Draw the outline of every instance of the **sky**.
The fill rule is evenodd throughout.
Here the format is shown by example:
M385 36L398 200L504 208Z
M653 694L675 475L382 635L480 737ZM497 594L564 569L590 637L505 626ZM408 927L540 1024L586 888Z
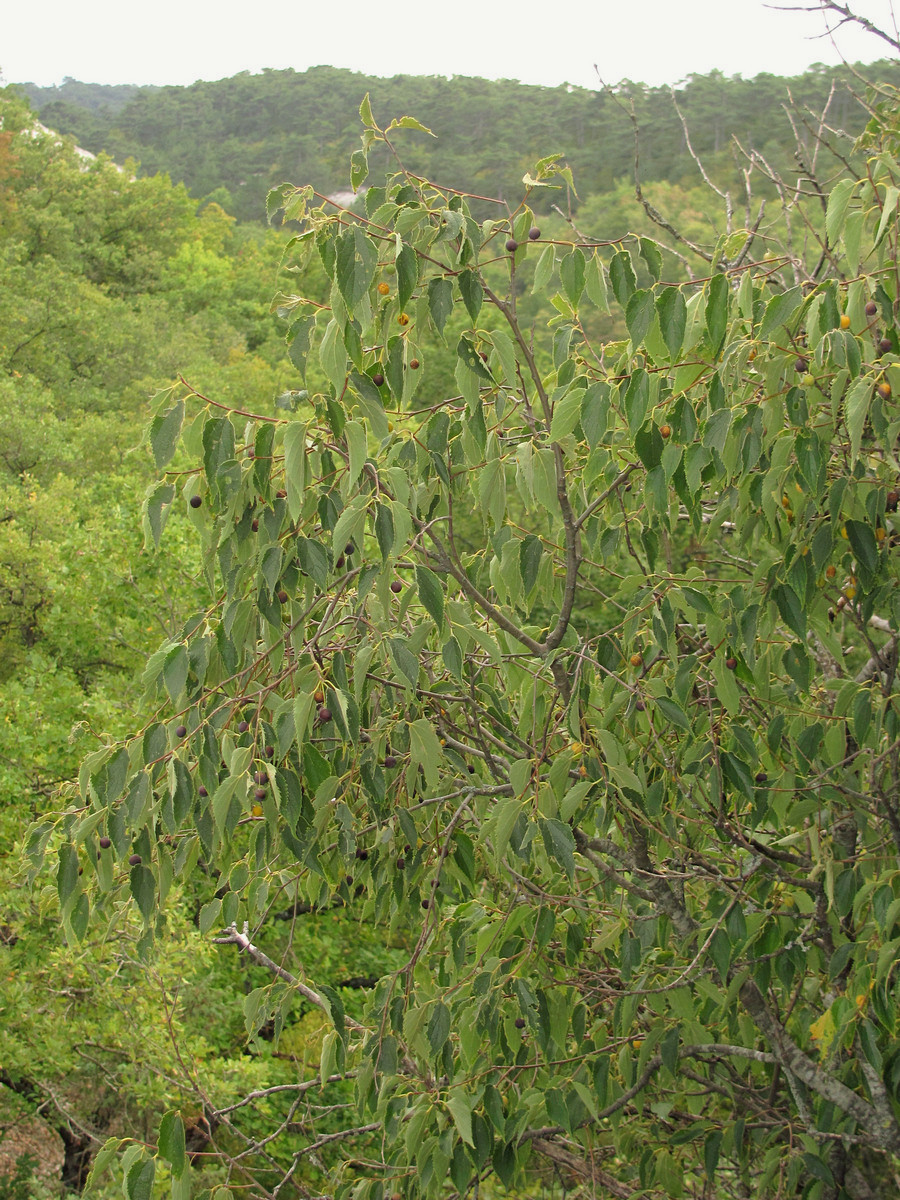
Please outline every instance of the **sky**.
M122 0L43 0L37 8L16 3L4 15L0 59L0 80L59 85L65 76L96 83L185 84L271 68L343 67L369 74L462 75L512 79L551 86L567 83L590 87L627 78L653 85L678 82L689 74L717 70L747 78L764 71L782 75L799 73L815 62L869 61L892 54L887 44L855 27L841 29L831 41L821 12L777 12L759 0L565 0L564 4L502 5L485 0L461 0L428 4L399 0L390 5L352 0L273 6L256 11L243 0L155 0L152 5L125 4ZM892 0L850 0L852 9L893 32ZM782 0L799 7L816 6L818 0Z

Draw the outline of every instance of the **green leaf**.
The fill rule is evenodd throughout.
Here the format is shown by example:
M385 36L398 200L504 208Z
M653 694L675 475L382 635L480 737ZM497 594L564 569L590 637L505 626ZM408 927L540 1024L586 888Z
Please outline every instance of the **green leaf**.
M369 93L367 92L359 107L359 115L364 125L368 128L377 129L377 126L374 120L371 107Z
M438 333L442 336L447 320L453 311L453 292L450 280L442 277L435 277L430 280L428 286L428 298L430 314Z
M387 561L393 549L395 535L393 518L391 510L388 506L380 503L376 505L375 518L375 528L376 536L383 561Z
M457 277L457 283L465 306L473 323L477 322L478 315L482 306L483 296L483 289L480 281L475 272L469 269L464 269Z
M639 238L639 251L654 282L659 282L662 270L662 255L658 244L648 238L643 237Z
M433 1054L437 1055L449 1037L451 1024L450 1011L444 1003L438 1000L432 1011L427 1028L427 1037Z
M683 293L679 287L666 287L656 300L656 310L663 339L672 359L676 358L683 342L686 327L687 311Z
M388 638L391 654L398 671L406 678L413 687L417 686L419 669L418 661L413 653L409 649L407 644L404 640L397 638Z
M301 571L313 579L321 591L326 589L329 569L329 562L326 549L318 542L305 538L299 538L297 542L297 553Z
M716 273L710 280L704 315L710 344L717 353L721 346L727 327L729 298L731 293L728 278L724 273Z
M525 597L530 594L536 583L543 551L543 544L541 538L529 533L519 544L519 568L523 583Z
M122 1143L122 1139L115 1137L110 1137L104 1143L93 1159L90 1172L85 1185L85 1194L89 1194L90 1190L106 1169L115 1158Z
M356 484L367 458L367 440L365 427L358 421L352 420L347 422L344 428L344 436L347 443L349 460L348 465L348 480L351 486Z
M183 644L179 644L171 649L166 656L163 669L163 678L165 687L173 704L176 704L185 687L189 670L189 658L187 650Z
M564 870L570 881L574 879L574 859L575 839L570 826L553 818L540 818L540 824L544 842L548 853Z
M846 213L854 192L858 185L855 179L842 179L834 187L829 195L827 204L825 224L827 241L830 246L835 246L842 232Z
M472 1108L471 1103L460 1088L451 1088L447 1102L447 1106L450 1112L460 1137L469 1146L473 1146L472 1129Z
M404 243L396 258L396 264L398 288L398 303L401 311L405 310L408 302L412 296L418 282L418 257L412 246Z
M372 242L359 227L344 231L337 240L335 266L337 284L349 312L352 316L356 306L367 294L378 265L378 254Z
M653 292L649 290L640 290L634 292L629 299L626 308L626 323L632 344L636 348L642 343L652 323L655 309Z
M797 595L789 585L781 584L772 589L772 596L776 603L782 618L789 628L804 640L807 632L804 609Z
M868 589L877 572L879 560L877 540L871 527L860 521L848 519L845 523L849 541L855 557L860 577L864 587Z
M301 512L307 483L306 440L306 425L298 422L288 425L284 437L284 469L288 510L292 521L297 521Z
M552 276L555 263L555 247L549 243L542 252L536 264L535 273L532 289L532 294L540 293L544 291Z
M229 419L215 417L207 420L203 428L204 468L210 490L217 495L221 495L220 475L225 465L234 460L235 454L235 438L234 429Z
M149 922L156 911L157 905L157 888L156 881L153 871L142 863L132 867L130 871L130 890L145 921Z
M609 267L609 277L612 288L618 302L623 309L627 306L629 299L636 289L637 283L630 257L627 251L616 252L611 261Z
M583 395L583 389L574 387L554 402L549 436L551 442L560 441L575 429L579 422L581 414L581 403Z
M185 1169L186 1164L185 1133L184 1125L180 1114L176 1111L169 1111L162 1118L159 1129L158 1147L159 1153L171 1166L173 1175L177 1178L181 1177Z
M320 362L325 373L337 393L342 391L347 374L348 362L339 322L333 317L328 324L319 347L319 354Z
M674 701L666 697L655 697L654 702L667 722L687 732L691 730L690 721L681 707Z
M459 679L463 679L463 662L461 648L455 636L451 636L442 648L442 658L448 670Z
M443 628L444 618L444 593L442 585L438 577L429 569L417 563L416 568L416 576L419 598L434 621L439 631Z
M181 431L184 415L184 402L180 400L164 414L158 414L153 420L150 427L150 440L157 470L162 470L173 457Z
M57 872L57 888L61 910L65 910L79 883L79 866L77 850L71 843L66 842L60 845L58 853L59 864Z
M599 256L595 250L588 262L586 276L586 290L591 301L603 312L609 313L609 308L606 277L604 268Z
M140 1157L131 1167L127 1174L125 1182L125 1192L128 1200L152 1200L153 1186L155 1179L155 1160L151 1158L144 1159Z
M862 437L873 393L871 381L864 377L856 380L848 391L844 401L844 407L845 419L851 441L850 458L855 461L859 456Z
M798 286L775 296L768 303L764 313L759 332L759 338L765 338L788 322L803 301L802 288Z
M469 370L487 383L494 383L493 378L481 358L471 341L466 335L461 335L457 348L457 355Z
M573 308L577 308L585 285L586 265L585 256L579 248L575 247L572 252L562 258L559 263L560 280L565 294Z
M154 545L158 547L160 543L162 533L171 510L171 506L175 493L174 485L164 482L156 485L150 489L143 505L143 524L145 541L152 539Z

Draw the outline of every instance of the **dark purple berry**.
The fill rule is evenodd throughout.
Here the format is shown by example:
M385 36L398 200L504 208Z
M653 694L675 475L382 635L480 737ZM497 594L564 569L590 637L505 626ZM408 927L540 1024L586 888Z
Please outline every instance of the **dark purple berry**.
M403 871L405 868L405 859L402 857L398 857L396 861L396 865L398 870Z
M344 554L349 558L354 554L355 550L353 543L348 543L345 547Z
M192 508L197 509L202 506L202 497L196 494L190 497L189 503Z
M261 801L265 799L267 794L266 789L262 787L257 787L254 792L254 796L257 801Z
M367 849L363 848L357 848L355 852L355 858L361 861L365 861L368 859L369 853Z
M865 313L870 316L875 315L878 311L878 305L874 300L870 300L865 307Z
M237 728L239 733L246 733L249 729L249 723L245 720L241 720L239 723Z
M376 387L381 387L384 383L384 375L379 372L372 375L372 381Z
M541 231L537 226L532 226L528 232L528 238L533 241L540 239L541 235Z
M390 585L390 590L395 594L399 594L402 590L403 586L401 580L393 580Z
M266 758L271 759L274 757L275 751L275 747L271 745L266 745L264 751Z
M282 605L287 603L289 599L289 593L283 589L280 589L276 595L278 600Z
M390 769L397 767L397 758L393 755L385 755L384 763L384 767Z
M129 865L133 866L140 865L142 861L141 855L135 853L130 856L128 861Z
M516 1018L514 1023L516 1028L521 1030L525 1028L526 1022L523 1017Z
M175 730L175 733L178 738L184 738L187 732L186 726L182 725L178 725Z
M518 243L515 239L511 237L505 242L505 247L508 252L513 253L518 249Z
M208 797L208 792L205 786L201 785L198 788L198 795L202 798Z
M107 836L102 836L99 840L99 844L102 849L108 849L111 845L111 839Z
M323 724L331 721L332 717L331 711L327 706L323 705L318 710L318 719Z

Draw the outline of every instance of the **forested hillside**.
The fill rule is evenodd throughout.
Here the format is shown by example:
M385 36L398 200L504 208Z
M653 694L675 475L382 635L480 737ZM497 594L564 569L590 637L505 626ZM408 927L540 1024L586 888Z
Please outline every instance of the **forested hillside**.
M84 97L73 80L56 92L23 85L47 125L75 137L79 144L95 152L106 151L119 161L135 157L145 173L166 172L200 196L215 193L227 209L241 219L263 220L267 190L286 180L312 184L324 195L349 188L347 161L358 140L356 107L368 92L375 113L413 114L437 135L409 140L404 149L409 169L425 177L492 197L513 196L530 164L548 153L562 153L575 173L580 194L596 194L631 176L634 153L630 103L642 129L641 159L644 178L683 184L697 180L670 90L624 81L610 91L569 87L543 88L505 80L403 76L385 79L326 66L304 71L272 70L183 87L143 89L122 105L118 90L88 89ZM693 146L721 181L739 178L744 161L729 140L735 135L747 151L758 150L780 170L792 165L794 133L783 108L791 93L801 127L827 108L827 124L857 135L866 121L865 110L855 97L865 85L850 69L820 67L790 80L764 74L748 81L716 74L693 76L675 89L675 98L689 126ZM898 64L886 61L862 68L867 78L900 83ZM382 146L374 151L373 169L385 171L390 158Z

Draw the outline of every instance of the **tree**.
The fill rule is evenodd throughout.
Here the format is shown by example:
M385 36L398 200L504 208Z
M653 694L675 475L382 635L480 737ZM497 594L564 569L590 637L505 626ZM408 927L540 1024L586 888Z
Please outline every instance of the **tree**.
M220 885L199 914L199 929L254 963L258 983L243 1000L249 1038L277 1035L303 1005L327 1016L318 1072L218 1106L194 1068L178 1061L236 1193L267 1197L467 1194L489 1177L518 1190L559 1179L601 1195L870 1197L897 1176L900 1082L894 966L900 935L900 728L895 695L898 637L897 215L900 167L889 139L896 96L866 134L865 168L800 185L787 200L795 224L732 229L700 253L703 275L668 284L661 245L648 237L546 239L536 226L531 199L550 187L575 188L568 167L550 157L526 175L523 202L476 221L486 203L405 172L365 191L365 215L312 207L312 188L280 188L273 203L302 227L290 246L295 268L315 260L331 283L328 298L279 297L301 383L270 416L205 396L186 384L168 393L148 432L162 480L149 492L144 515L151 546L177 505L195 524L212 602L152 656L145 673L151 716L135 736L90 755L68 811L31 832L33 873L53 853L62 925L72 942L134 901L146 957L167 933L166 899L201 871ZM295 928L313 913L339 907L404 953L357 1004L293 952ZM135 1143L124 1152L127 1195L149 1195L158 1163L171 1173L173 1196L192 1194L181 1116L166 1114L155 1158ZM395 153L394 130L420 127L409 117L380 129L366 100L352 185L362 188L372 146ZM523 277L548 304L528 323ZM113 1140L94 1165L97 1178L121 1144Z

